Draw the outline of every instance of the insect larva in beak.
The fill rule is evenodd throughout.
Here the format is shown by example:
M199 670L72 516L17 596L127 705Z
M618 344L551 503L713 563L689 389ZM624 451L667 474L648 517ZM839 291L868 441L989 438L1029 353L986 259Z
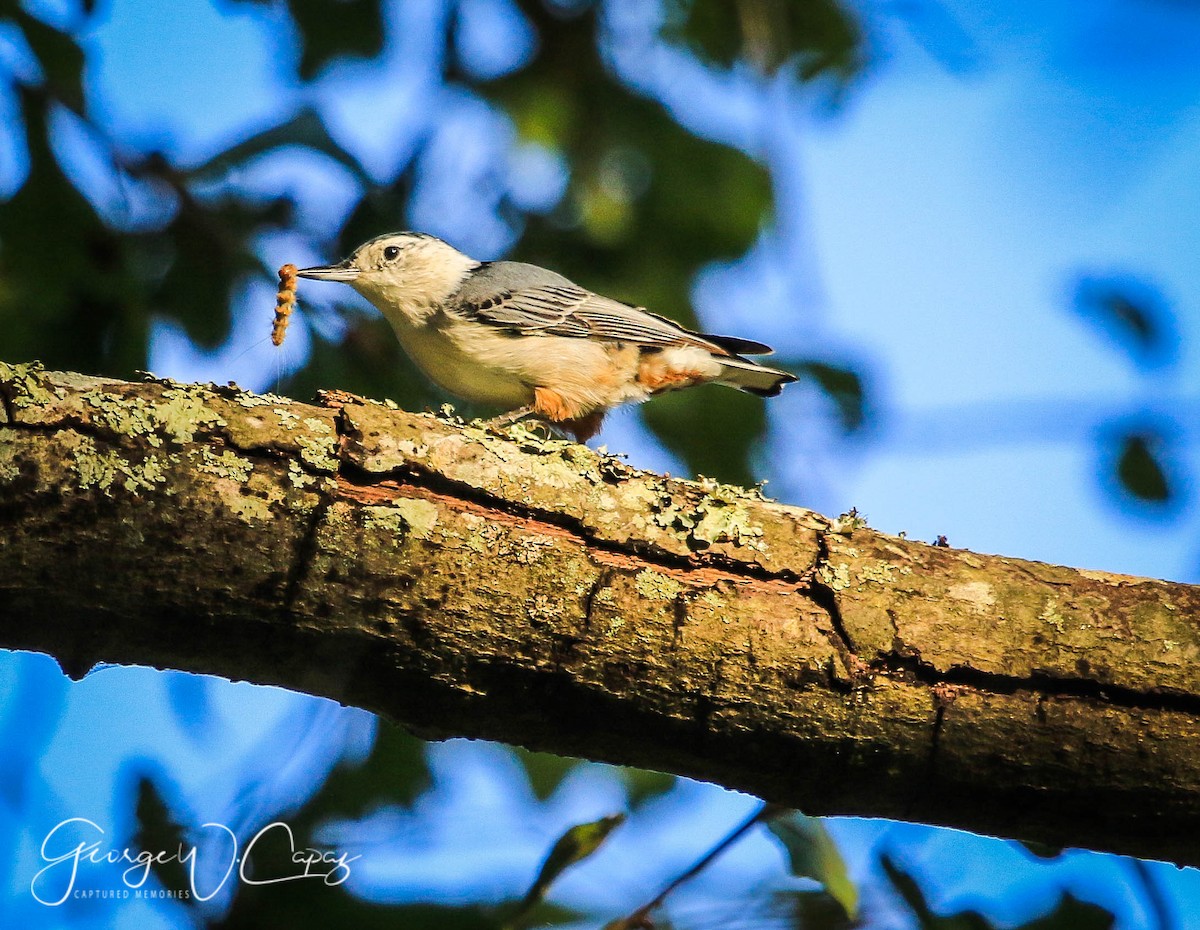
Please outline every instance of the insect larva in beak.
M277 300L271 340L276 347L281 346L284 340L290 314L295 306L296 296L297 268L295 264L287 263L280 267L278 271L280 286L277 296Z

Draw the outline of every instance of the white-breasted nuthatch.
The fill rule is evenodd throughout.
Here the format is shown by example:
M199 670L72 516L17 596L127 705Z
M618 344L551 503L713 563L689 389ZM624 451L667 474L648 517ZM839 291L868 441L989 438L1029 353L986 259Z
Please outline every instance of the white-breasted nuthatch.
M501 419L508 422L529 414L552 422L583 441L596 433L606 412L619 404L643 401L661 392L713 381L762 396L776 396L795 376L742 357L771 353L770 346L742 338L695 333L643 309L592 293L554 272L522 262L476 262L437 237L415 232L401 232L370 239L339 264L301 269L301 277L348 283L380 310L392 326L404 350L431 380L462 399L513 411Z

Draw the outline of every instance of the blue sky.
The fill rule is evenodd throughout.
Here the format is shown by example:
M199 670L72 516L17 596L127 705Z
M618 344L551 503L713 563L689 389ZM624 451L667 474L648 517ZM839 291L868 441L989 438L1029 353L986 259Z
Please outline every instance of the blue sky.
M615 0L609 4L613 67L662 99L689 126L767 159L780 192L779 219L744 263L705 271L694 290L698 313L714 328L772 341L786 355L819 352L862 365L877 415L866 435L843 439L831 428L827 403L815 391L791 390L771 406L771 442L761 459L770 494L835 514L856 505L878 529L1007 555L1184 580L1198 578L1200 527L1190 480L1183 508L1165 518L1116 504L1099 477L1096 438L1109 422L1148 412L1176 425L1176 458L1196 475L1200 363L1200 71L1195 65L1200 13L1185 4L1100 0L1091 4L951 0L904 20L870 12L877 65L835 112L784 78L767 84L743 73L720 79L646 38L644 4ZM554 162L516 146L504 120L439 87L431 43L439 2L395 4L383 66L337 64L310 90L288 80L275 16L262 4L110 0L86 40L95 51L88 93L116 136L195 162L308 102L326 116L339 140L381 178L405 157L417 125L444 118L444 187L427 189L414 207L414 221L489 259L509 245L501 228L456 201L454 182L500 154L532 197L561 183ZM356 712L314 709L314 701L247 686L215 685L218 725L199 743L178 736L166 681L152 672L108 670L68 687L47 659L24 658L7 666L9 687L41 687L66 709L37 766L61 809L83 805L115 818L110 779L124 758L145 754L178 776L193 806L221 808L220 781L261 766L267 721L307 714L317 721L309 753L362 738ZM511 794L502 751L456 743L436 749L444 778L417 828L443 831L413 846L398 842L358 879L374 894L487 895L516 880L565 824L606 812L614 797L612 782L589 768L542 810ZM1010 925L1046 909L1063 884L1118 911L1126 928L1144 923L1144 905L1117 860L1082 854L1033 870L1009 847L957 834L844 820L833 827L859 875L881 848L900 848L940 907L977 906ZM1139 367L1072 311L1074 282L1081 273L1132 275L1159 289L1178 316L1179 362L1154 370ZM227 349L202 357L168 326L160 330L151 365L159 375L267 386L305 347L300 326L282 360L262 342L269 287L249 291ZM702 786L686 786L631 843L655 847L663 874L700 847L695 812L718 834L737 821L748 801ZM291 155L261 164L237 182L297 190L310 227L332 230L356 193L351 181ZM480 68L504 69L528 52L528 37L503 0L470 0L482 28L465 36ZM615 417L599 441L649 467L682 471L628 412ZM779 864L763 844L720 866L714 885L754 884ZM1179 907L1200 899L1194 872L1162 871ZM325 257L297 254L297 240L281 237L262 244L268 264ZM506 828L481 845L469 828L481 811ZM572 894L584 900L604 893L581 876ZM140 926L145 915L126 912L125 926ZM1180 925L1200 926L1194 906Z

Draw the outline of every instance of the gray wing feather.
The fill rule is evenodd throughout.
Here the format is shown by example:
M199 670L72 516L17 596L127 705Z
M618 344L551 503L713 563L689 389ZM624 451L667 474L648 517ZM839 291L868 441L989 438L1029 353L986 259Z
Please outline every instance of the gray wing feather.
M631 342L651 346L693 344L725 355L723 348L665 318L593 293L550 271L537 266L513 262L494 262L483 266L470 276L451 300L457 310L475 319L524 333Z

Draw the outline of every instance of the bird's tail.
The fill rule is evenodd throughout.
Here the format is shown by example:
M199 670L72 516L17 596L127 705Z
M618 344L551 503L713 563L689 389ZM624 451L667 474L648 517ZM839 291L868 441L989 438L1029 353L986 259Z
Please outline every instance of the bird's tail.
M768 367L740 356L717 356L716 360L722 365L722 373L717 382L763 397L777 396L785 384L797 381L796 376L788 372Z
M691 333L723 351L712 351L713 359L721 364L722 371L716 382L764 397L778 396L785 384L797 381L797 377L789 372L768 367L744 357L746 355L769 355L774 351L770 346L756 341L737 337L704 333Z

